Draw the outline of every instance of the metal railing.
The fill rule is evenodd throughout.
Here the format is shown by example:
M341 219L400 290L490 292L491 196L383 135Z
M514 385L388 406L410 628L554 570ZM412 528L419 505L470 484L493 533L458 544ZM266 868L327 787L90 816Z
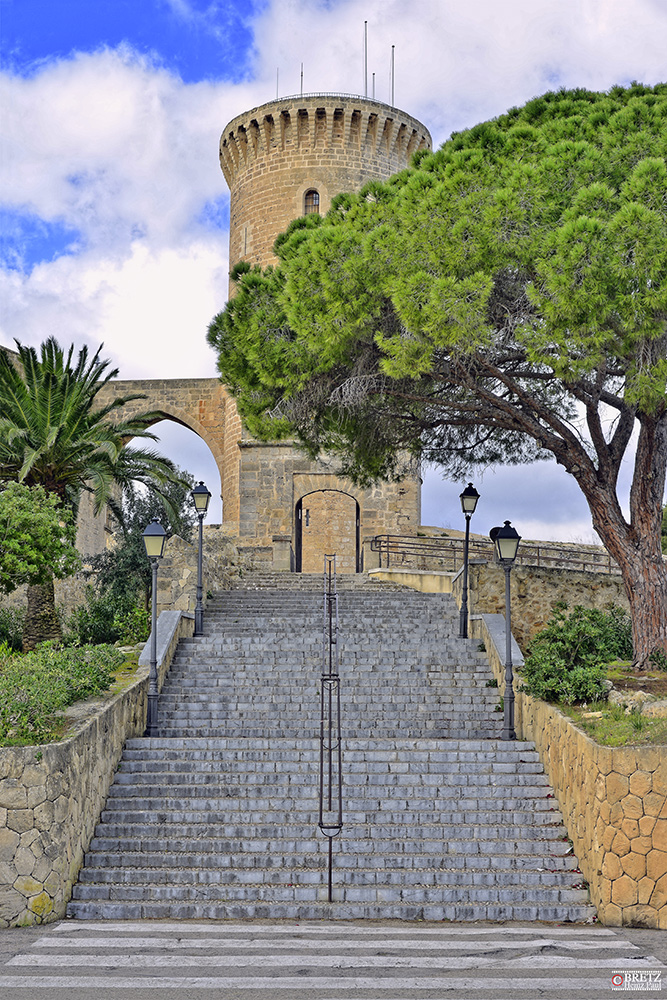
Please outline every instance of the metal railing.
M411 568L425 570L458 571L463 565L464 538L443 538L391 535L376 535L371 541L371 550L379 553L380 568ZM566 547L553 543L529 542L522 541L515 563L546 568L558 568L614 575L621 574L617 564L603 547ZM491 541L470 538L469 559L494 560L494 549Z
M336 554L324 556L324 607L321 688L319 798L319 819L318 826L322 834L328 838L328 901L333 902L333 839L341 833L343 824L342 811L342 763L340 685L338 647L338 600L336 586Z

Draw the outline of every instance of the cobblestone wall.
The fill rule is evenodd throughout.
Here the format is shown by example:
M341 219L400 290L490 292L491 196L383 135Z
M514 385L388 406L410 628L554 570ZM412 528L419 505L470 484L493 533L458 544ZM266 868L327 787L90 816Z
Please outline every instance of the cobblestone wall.
M612 604L625 608L629 607L621 577L602 573L594 573L548 567L534 567L515 564L510 575L510 589L512 605L512 630L521 647L525 648L532 637L546 625L557 601L565 601L571 609L578 604L588 608L602 609ZM469 570L469 609L471 614L492 613L505 613L505 585L504 570L496 563L471 563ZM460 607L462 578L460 573L454 580L453 593Z
M85 712L85 720L71 738L37 747L0 748L0 927L35 924L62 917L104 803L126 739L143 734L145 728L149 670L146 666L129 689L107 700L97 699L76 707ZM193 635L194 620L182 617L166 654L159 665L159 687L163 682L178 636Z

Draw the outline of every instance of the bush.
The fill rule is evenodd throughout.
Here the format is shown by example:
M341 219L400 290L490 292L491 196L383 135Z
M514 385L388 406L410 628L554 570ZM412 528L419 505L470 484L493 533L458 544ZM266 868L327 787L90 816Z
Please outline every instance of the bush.
M558 603L555 608L547 627L535 636L528 649L525 664L521 672L524 690L536 697L549 701L561 701L567 704L598 699L603 696L604 664L610 660L632 658L631 619L621 608L613 607L605 611L577 606L568 615L566 603Z
M65 623L63 631L63 642L67 645L77 645L121 642L125 644L134 644L147 639L150 630L148 611L134 603L128 598L107 592L98 595L91 585L86 591L86 604L77 607Z
M53 732L58 723L59 712L74 702L107 690L114 680L115 672L125 660L119 649L107 645L94 647L88 645L80 648L58 648L50 643L44 643L32 652L22 655L14 653L5 645L0 647L0 741L5 745L22 745L43 743L53 738Z
M25 611L21 609L9 608L0 608L0 644L5 643L13 650L20 651L22 648L22 636L25 617Z

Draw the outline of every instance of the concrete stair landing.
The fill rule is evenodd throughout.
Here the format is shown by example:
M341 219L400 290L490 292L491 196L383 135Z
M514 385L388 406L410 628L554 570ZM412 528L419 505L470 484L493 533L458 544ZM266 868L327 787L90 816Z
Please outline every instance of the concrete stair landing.
M502 721L487 661L475 641L457 639L458 612L451 598L375 584L362 577L339 577L344 828L334 843L334 902L328 903L328 840L318 832L319 685L322 657L322 578L256 573L240 589L219 594L206 611L206 635L181 643L160 698L160 737L129 740L67 912L76 918L365 918L581 921L594 916L552 793L532 743L500 741Z

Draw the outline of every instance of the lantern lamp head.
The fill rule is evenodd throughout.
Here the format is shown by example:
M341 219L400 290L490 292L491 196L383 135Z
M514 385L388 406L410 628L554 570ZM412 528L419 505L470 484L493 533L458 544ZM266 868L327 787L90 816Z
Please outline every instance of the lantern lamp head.
M468 516L474 513L479 499L479 495L471 482L460 494L460 500L463 513Z
M202 480L196 485L191 492L191 494L197 515L202 515L206 513L208 508L211 497L211 494L208 490Z
M149 559L157 559L163 556L166 539L166 532L162 525L155 519L144 529L142 536L146 552Z
M519 544L521 539L518 533L511 525L510 521L505 521L503 527L495 527L491 529L490 538L494 543L498 560L504 563L513 563L516 557Z

